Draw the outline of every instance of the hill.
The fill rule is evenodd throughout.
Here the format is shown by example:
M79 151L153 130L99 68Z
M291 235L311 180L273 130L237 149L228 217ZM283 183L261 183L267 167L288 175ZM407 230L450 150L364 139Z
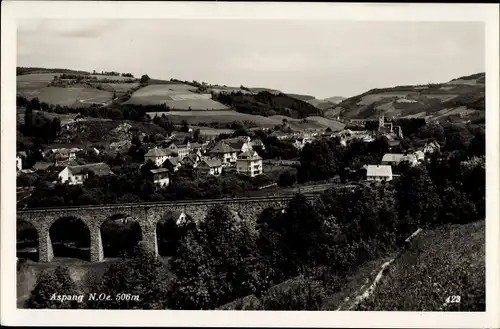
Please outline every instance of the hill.
M412 247L402 254L388 270L386 275L376 288L374 294L359 305L356 310L380 311L485 311L485 220L468 224L444 226L430 231L424 232L417 238ZM460 296L460 303L454 303L450 301L449 296Z
M187 120L191 124L213 122L231 123L235 121L251 121L263 127L273 127L285 119L297 119L289 122L295 129L324 129L329 127L335 130L343 128L343 124L324 117L324 109L330 109L333 103L316 100L313 96L294 94L286 94L281 91L267 88L229 87L225 85L211 85L206 82L157 79L150 79L146 84L129 74L121 75L117 72L103 72L99 74L82 71L66 69L22 68L18 67L17 86L17 95L29 100L36 98L50 106L60 105L69 108L64 110L58 109L58 114L75 114L81 108L97 107L110 115L99 115L100 118L126 119L130 117L118 115L120 111L133 111L146 112L164 111L174 120L182 118ZM207 111L211 113L193 113Z
M439 119L453 115L464 117L484 117L485 111L485 72L458 78L445 83L422 85L399 86L395 87L370 90L362 94L344 100L334 107L324 112L326 117L335 117L339 115L344 119L376 119L379 110L383 110L388 117L424 117L430 119Z

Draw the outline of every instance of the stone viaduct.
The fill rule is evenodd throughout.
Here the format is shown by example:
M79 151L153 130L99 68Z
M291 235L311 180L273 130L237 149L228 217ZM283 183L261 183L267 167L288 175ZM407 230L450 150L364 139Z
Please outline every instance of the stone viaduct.
M217 204L221 204L238 213L243 220L255 223L262 211L268 208L281 209L285 208L292 196L266 197L255 197L208 200L199 200L175 202L106 205L59 208L43 208L17 211L17 220L31 223L37 231L38 237L38 253L40 262L49 262L54 258L49 230L53 223L62 217L75 217L81 219L89 229L90 235L90 262L98 262L104 259L103 246L101 236L101 225L108 219L119 214L140 224L143 242L150 248L158 253L156 228L163 215L170 211L182 211L197 222L203 220L209 208Z

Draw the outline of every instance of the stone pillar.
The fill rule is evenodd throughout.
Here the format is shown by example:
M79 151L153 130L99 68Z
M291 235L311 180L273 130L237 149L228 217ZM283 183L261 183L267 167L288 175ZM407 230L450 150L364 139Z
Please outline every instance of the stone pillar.
M50 262L52 261L54 256L53 253L52 245L50 237L49 228L51 226L45 226L36 230L38 231L39 245L38 249L39 257L39 262Z
M158 246L157 241L156 226L151 223L140 223L141 227L142 235L142 240L145 246L150 249L154 251L155 255L159 256L158 255Z
M90 234L90 261L93 262L98 262L102 261L104 257L102 241L100 227L100 225L94 224L96 225L89 226Z

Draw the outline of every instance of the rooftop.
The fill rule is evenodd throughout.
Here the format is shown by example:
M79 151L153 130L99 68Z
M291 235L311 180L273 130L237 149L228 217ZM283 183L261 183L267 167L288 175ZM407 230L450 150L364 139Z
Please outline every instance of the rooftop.
M262 160L262 159L258 154L256 151L247 151L240 154L241 155L237 158L240 160L249 160L253 161Z
M168 154L166 151L160 148L155 147L155 148L149 150L145 155L145 157L158 157L167 156Z
M389 165L368 165L366 169L367 171L367 176L376 176L380 177L381 176L388 177L392 176L392 167Z
M211 153L232 153L237 151L239 150L236 150L232 147L226 143L222 141L221 141L215 145L210 152Z
M221 161L217 159L211 160L213 159L207 159L203 161L202 164L204 164L210 168L213 168L222 166Z

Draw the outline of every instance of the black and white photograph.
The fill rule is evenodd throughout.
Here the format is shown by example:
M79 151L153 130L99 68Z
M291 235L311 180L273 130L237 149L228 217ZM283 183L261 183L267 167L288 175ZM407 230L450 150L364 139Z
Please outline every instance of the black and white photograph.
M372 19L360 5L349 7L351 13L359 9L363 19L343 19L339 14L316 19L304 8L304 15L272 18L270 6L259 4L263 15L259 20L250 4L204 4L213 14L155 15L154 4L87 2L79 14L76 3L60 1L61 13L48 17L28 6L1 6L19 15L13 20L12 49L2 48L2 76L7 66L9 77L2 77L2 118L2 232L8 226L12 296L9 307L18 311L130 310L183 311L216 311L220 318L239 310L243 317L273 316L271 311L322 311L314 314L359 316L367 311L374 312L481 316L495 328L499 316L490 314L498 302L498 42L489 37L498 24L498 5L470 5L470 20L440 16L428 5L429 19L383 19L374 14L404 13L420 17L423 5L394 8L371 6ZM336 4L323 4L322 10L335 11ZM133 17L135 7L145 10ZM496 18L487 22L474 17ZM63 11L75 7L66 18Z

